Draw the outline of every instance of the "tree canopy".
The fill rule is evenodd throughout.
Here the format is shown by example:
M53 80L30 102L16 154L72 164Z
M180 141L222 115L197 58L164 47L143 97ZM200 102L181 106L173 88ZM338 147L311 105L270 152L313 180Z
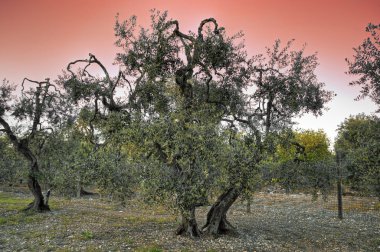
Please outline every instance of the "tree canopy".
M291 50L292 42L288 42L283 48L278 39L272 48L267 48L266 54L249 58L244 48L241 32L230 37L214 18L203 19L200 23L196 32L183 33L177 20L169 19L166 12L152 11L150 28L137 28L136 16L124 21L117 19L115 27L116 43L122 51L115 57L120 69L117 77L112 78L103 64L92 53L88 59L74 61L67 66L68 74L63 81L67 91L75 101L93 101L94 116L92 121L113 118L116 113L122 114L120 127L111 127L112 134L122 131L127 132L129 142L133 142L134 159L144 167L145 177L143 185L176 200L175 205L182 215L183 221L177 233L186 233L193 237L199 235L194 209L217 187L223 192L208 214L208 221L204 229L215 234L231 226L226 219L226 213L235 200L249 185L248 181L257 175L258 166L271 144L270 135L292 125L294 117L309 112L319 115L332 96L332 92L326 91L323 83L318 81L315 71L318 64L316 54L305 55L304 49ZM100 68L104 77L95 77L88 71L93 64ZM84 67L75 72L73 68L82 63ZM125 96L118 96L118 90L124 90Z
M335 144L335 150L338 156L339 162L347 169L347 182L352 188L360 193L369 194L373 194L380 198L380 160L379 156L380 150L380 121L378 117L361 114L349 117L339 126L338 135Z
M326 198L328 193L331 188L336 177L336 167L332 154L329 149L329 140L326 134L321 130L316 131L310 130L304 130L302 131L296 131L284 132L278 143L274 156L267 165L272 169L272 176L269 177L273 183L282 185L286 191L297 190L302 190L311 192L316 200L318 190L322 191L324 197Z
M353 62L346 58L349 68L348 74L359 76L359 79L354 81L350 82L350 85L358 85L362 87L361 92L357 99L361 99L367 96L371 98L376 104L380 106L380 41L379 37L380 25L369 23L366 28L366 32L369 33L368 37L358 47L354 48L355 53Z

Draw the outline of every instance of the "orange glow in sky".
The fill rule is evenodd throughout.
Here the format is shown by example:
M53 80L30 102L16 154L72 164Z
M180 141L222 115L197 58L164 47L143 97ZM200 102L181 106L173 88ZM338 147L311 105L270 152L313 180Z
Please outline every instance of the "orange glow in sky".
M295 46L299 48L306 43L309 54L317 51L320 64L317 74L320 80L326 83L327 88L338 93L334 100L329 104L330 110L323 116L316 119L311 116L301 117L299 128L323 128L333 140L337 126L349 115L361 112L369 113L375 111L375 106L368 100L356 102L352 100L359 94L359 88L347 86L352 77L346 75L347 65L344 58L351 58L354 53L352 48L358 46L367 35L364 30L368 22L380 24L380 0L320 0L316 1L296 0L269 1L243 0L194 0L190 1L174 0L67 0L63 1L45 0L0 0L0 79L6 78L17 84L25 77L41 81L47 77L55 79L71 60L87 57L90 52L94 54L107 65L116 69L112 64L117 49L114 45L115 38L113 28L116 13L120 14L120 19L125 19L132 15L137 15L139 25L146 26L149 20L149 10L155 8L159 10L168 10L171 18L179 20L182 31L195 30L202 19L212 17L231 34L241 31L245 33L245 43L250 55L264 52L265 46L271 46L277 37L285 42L295 38Z

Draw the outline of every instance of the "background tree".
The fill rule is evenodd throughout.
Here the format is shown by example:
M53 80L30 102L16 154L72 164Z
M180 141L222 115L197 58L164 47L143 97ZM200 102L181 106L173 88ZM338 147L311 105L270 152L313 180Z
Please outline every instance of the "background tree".
M0 183L12 185L16 184L21 183L26 176L27 172L27 164L23 158L20 158L20 154L14 149L8 138L4 136L0 136L0 153L2 154L0 157Z
M380 198L380 160L379 156L380 150L380 119L376 116L370 116L362 114L349 117L340 125L338 132L338 136L335 143L335 150L340 159L341 162L347 170L347 183L352 189L362 194L368 195L369 194L375 195Z
M80 197L84 192L83 187L91 183L94 184L93 177L93 172L95 172L94 159L94 150L92 145L78 128L78 124L79 118L70 127L66 127L55 132L55 134L47 139L43 147L39 153L38 157L40 161L40 168L43 174L41 181L50 188L54 189L55 193L67 196L75 196Z
M290 132L277 146L273 160L271 160L273 166L275 167L272 181L280 184L289 192L294 189L312 193L314 199L320 189L325 198L332 187L336 171L332 153L329 150L329 140L326 134L321 130L317 131L309 130L300 131Z
M68 197L89 195L94 193L87 190L89 187L98 189L101 195L106 194L111 198L119 200L124 204L126 198L132 193L131 189L136 184L132 183L138 178L138 174L135 174L132 168L134 167L129 160L129 154L124 150L128 143L122 133L122 130L118 130L115 121L116 119L111 117L106 121L92 121L91 128L89 122L93 117L93 111L89 107L85 107L80 110L76 119L70 124L56 132L46 140L44 145L38 155L42 174L40 182L49 188L53 189L55 193ZM113 128L112 138L108 133L108 127ZM94 143L95 138L102 138L103 140L97 140ZM111 138L102 143L106 137ZM96 132L94 136L92 130Z
M376 104L380 106L380 41L379 37L380 25L369 23L365 31L369 33L369 37L364 40L361 45L354 49L355 53L353 61L346 59L347 64L348 62L349 69L348 74L360 76L358 80L350 82L350 85L357 85L362 86L361 93L357 99L361 99L367 96L369 96Z
M4 80L0 88L0 124L2 127L0 131L6 135L16 150L27 159L29 163L28 186L34 197L34 201L26 208L38 211L43 211L50 210L44 199L39 182L40 172L39 164L37 156L44 144L46 138L54 127L64 123L61 119L61 114L59 110L64 110L65 106L59 92L49 79L41 82L30 80L25 78L22 83L21 97L12 103L12 92L15 88ZM7 121L10 116L14 122L26 123L20 132L16 132ZM26 83L37 86L34 88L31 87L26 91Z

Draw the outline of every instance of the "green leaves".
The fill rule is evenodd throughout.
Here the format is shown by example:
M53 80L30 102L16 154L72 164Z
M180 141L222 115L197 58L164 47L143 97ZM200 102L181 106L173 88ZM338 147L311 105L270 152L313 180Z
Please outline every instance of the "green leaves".
M329 141L326 135L322 130L317 131L307 130L303 131L289 132L280 135L281 140L278 145L273 159L266 162L266 169L272 170L271 180L281 184L287 191L298 189L311 192L316 197L319 189L325 197L331 188L336 177L336 165L334 162L332 153L329 150Z
M285 126L289 126L291 121L295 116L310 112L316 115L321 115L326 103L332 99L333 93L324 89L324 84L318 81L315 71L318 63L316 54L308 55L304 53L305 48L298 50L291 50L292 41L288 42L282 49L280 40L276 40L273 48L268 48L266 57L262 56L258 56L253 59L257 65L254 67L256 90L252 95L253 99L251 106L255 109L255 113L261 112L267 128L281 129Z
M2 116L8 111L11 109L9 102L12 100L12 93L14 90L16 88L8 83L10 82L5 79L4 78L0 87L0 116Z
M122 184L132 180L126 172L136 172L136 178L144 192L154 198L174 199L178 208L188 208L197 204L213 191L230 187L238 188L238 191L255 189L260 182L260 162L275 150L276 137L271 131L280 131L291 124L294 116L307 112L319 113L331 98L332 93L323 89L323 84L318 81L314 72L317 65L317 55L304 56L304 50L291 50L291 41L282 49L279 39L267 53L267 59L260 55L248 60L241 33L229 37L213 17L201 21L196 32L182 32L178 21L169 18L167 13L153 10L151 14L151 24L149 28L136 28L136 16L124 21L117 20L115 26L116 44L122 51L115 57L120 70L117 78L111 78L105 67L91 53L88 59L72 61L66 69L72 74L63 78L63 84L75 102L93 102L93 106L86 105L89 111L83 111L76 127L84 134L94 135L98 131L98 138L94 138L89 142L103 142L107 146L96 154L96 168L101 174L99 182L103 181L102 187L117 188L110 185L117 185L126 189ZM89 73L91 66L100 67L106 78L95 77ZM122 152L123 164L109 161ZM105 167L112 167L107 175ZM117 177L127 177L125 182ZM78 68L77 64L83 64L83 69ZM74 73L75 66L79 72Z
M369 23L365 31L369 33L368 37L356 48L354 48L355 53L353 61L346 59L349 69L348 74L357 76L360 78L358 80L350 82L350 85L357 85L362 86L361 94L356 99L361 99L367 96L371 98L374 102L380 106L380 41L379 37L380 25Z
M363 114L358 115L349 117L340 125L337 138L335 144L335 150L341 163L347 170L347 181L353 189L355 189L362 193L369 194L374 194L380 198L380 129L380 119L375 116L367 116Z

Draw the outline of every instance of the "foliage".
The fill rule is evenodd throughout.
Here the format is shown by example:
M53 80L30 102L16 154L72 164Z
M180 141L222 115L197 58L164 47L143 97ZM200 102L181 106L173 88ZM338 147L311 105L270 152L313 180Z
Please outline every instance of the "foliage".
M132 193L133 182L139 177L133 172L132 168L135 167L128 159L129 154L124 147L129 145L124 143L125 138L122 133L110 135L108 131L110 127L115 127L113 132L117 131L115 119L110 118L107 122L101 121L93 122L93 126L88 124L93 115L88 108L83 108L80 112L78 118L69 126L47 139L39 154L42 174L41 181L53 189L55 193L70 196L80 196L86 186L96 186L102 193L106 193L114 198L123 201ZM97 131L95 138L109 138L106 145L93 142L94 138L92 131Z
M2 116L8 111L11 109L9 102L14 98L12 95L13 90L14 92L15 87L11 85L10 84L8 80L4 79L2 80L2 84L0 87L0 116Z
M374 194L380 198L380 160L379 156L380 150L380 121L379 117L360 114L359 115L348 117L340 126L338 132L338 136L335 143L335 150L337 154L338 161L346 168L348 173L347 177L347 181L353 189L365 194Z
M147 190L152 192L155 197L159 195L171 197L175 196L177 207L186 209L194 205L205 203L205 200L210 192L212 184L218 169L217 163L220 141L217 130L214 124L205 122L195 123L188 123L172 118L168 118L165 120L159 120L151 122L145 133L148 137L145 143L152 154L149 156L148 163L145 169L146 173L144 180L144 185L148 186Z
M326 197L333 184L336 174L336 166L332 154L329 150L329 141L326 134L321 130L316 131L308 130L301 131L289 132L284 133L283 138L277 146L274 158L270 161L266 163L272 170L273 174L270 178L273 182L280 183L289 192L291 189L311 191L315 199L318 191L321 190L324 197Z
M293 124L293 119L298 115L311 112L316 115L321 115L326 103L332 99L333 93L324 89L324 84L318 81L315 71L318 64L316 54L308 55L304 53L305 48L298 50L291 50L292 41L290 41L282 48L280 40L276 40L272 48L267 48L266 55L258 55L252 58L253 69L252 76L252 81L250 85L252 92L246 94L244 107L229 121L232 125L239 123L242 128L242 132L250 145L253 167L262 167L265 179L267 176L268 168L273 165L271 158L275 154L282 156L284 164L294 158L294 155L299 155L299 146L293 145L295 143L294 139L286 143L281 154L281 149L276 149L284 137L287 138L283 135ZM328 143L325 135L321 135L320 147L319 149L311 143L307 148L310 148L309 154L310 158L316 158L319 154L324 155L328 155ZM309 134L299 134L297 138L305 138L300 140L307 141L317 137L310 132ZM248 178L243 172L242 177ZM296 178L294 183L300 183ZM315 148L317 148L321 153L318 152ZM289 164L288 167L294 167Z
M182 32L177 20L169 19L166 12L152 11L150 28L137 28L137 18L133 17L121 22L118 17L115 26L116 44L121 50L115 59L120 69L117 77L111 77L102 63L91 53L88 59L71 61L67 68L68 73L60 80L73 101L90 109L90 115L87 119L92 142L96 145L114 146L111 157L126 157L120 171L134 170L145 195L149 195L156 200L172 200L174 207L180 211L185 221L182 230L197 230L193 209L209 200L207 196L216 191L230 191L235 195L229 199L234 200L243 192L253 190L260 185L259 165L274 149L277 133L293 125L293 117L310 112L320 116L325 105L332 97L332 92L326 91L315 75L315 70L318 64L316 54L305 55L304 50L291 50L291 41L282 48L279 40L264 54L248 58L242 39L242 33L229 36L213 17L201 21L196 32ZM117 184L112 182L112 171L101 173L104 185ZM97 76L89 72L90 66L98 66L103 75ZM97 165L110 165L114 162L101 158L96 161ZM186 227L186 220L196 225L191 228ZM100 138L95 137L95 132L100 132ZM117 96L124 91L125 97ZM104 148L106 154L112 150ZM229 208L233 202L224 205ZM115 172L123 176L128 174ZM195 231L190 235L199 235Z
M361 99L367 96L371 98L376 104L380 105L380 40L379 38L380 24L376 25L371 23L369 23L366 28L366 32L369 33L368 37L356 48L354 48L355 53L353 61L346 59L347 64L348 62L349 69L348 74L355 75L360 77L359 79L350 83L350 85L358 85L362 87L361 92L357 99Z
M152 190L165 192L176 198L177 207L181 209L190 209L202 198L204 198L210 185L212 170L216 170L215 166L220 139L218 130L222 117L231 110L236 110L242 95L242 89L249 77L248 66L241 45L235 45L234 41L238 39L240 34L229 38L213 19L204 20L199 27L198 34L193 33L185 34L180 31L177 20L169 20L166 13L152 12L151 30L143 28L136 32L135 18L121 22L117 21L115 28L118 44L124 52L117 54L117 61L121 68L118 78L111 78L98 60L92 54L89 59L72 62L67 69L73 74L65 83L65 87L74 99L94 99L94 118L107 123L98 127L106 140L116 139L115 135L124 134L128 136L121 148L127 148L131 159L144 169L143 179L141 183L145 186L150 185ZM89 75L86 68L77 75L70 69L79 61L98 65L104 70L105 78L94 78ZM116 86L126 90L127 99L114 99ZM77 90L91 89L78 95ZM106 114L101 111L100 106L107 109ZM153 178L159 175L158 180Z
M291 132L287 139L277 146L276 154L279 160L311 161L313 161L330 158L332 155L329 149L329 140L325 132L322 130L315 131L311 130L303 130L301 131L297 131Z
M77 132L66 129L66 130L56 134L48 139L45 144L44 147L39 154L42 176L41 181L53 189L56 194L60 194L68 196L75 196L81 188L92 181L91 172L93 165L92 151L91 146L82 139L80 134Z
M19 153L17 153L7 138L0 136L0 154L1 152L0 159L0 183L10 183L8 184L18 183L26 177L27 171L27 164L25 160L21 157Z
M285 46L281 47L281 40L276 40L272 48L267 48L266 55L258 55L253 59L256 63L255 70L255 78L253 81L254 93L252 94L248 109L254 119L260 123L266 133L276 130L281 131L286 127L293 125L292 120L297 116L306 113L312 113L315 115L321 115L325 107L325 104L332 99L333 93L324 89L324 83L319 82L315 72L318 63L317 54L305 55L305 48L298 50L291 49L293 41L289 41Z
M96 153L95 158L95 164L92 171L94 179L92 181L99 188L102 193L107 193L114 198L118 200L123 204L125 204L127 199L131 196L136 189L137 183L139 180L139 173L135 170L139 167L130 161L127 155L118 149L107 148L105 149L101 149Z

